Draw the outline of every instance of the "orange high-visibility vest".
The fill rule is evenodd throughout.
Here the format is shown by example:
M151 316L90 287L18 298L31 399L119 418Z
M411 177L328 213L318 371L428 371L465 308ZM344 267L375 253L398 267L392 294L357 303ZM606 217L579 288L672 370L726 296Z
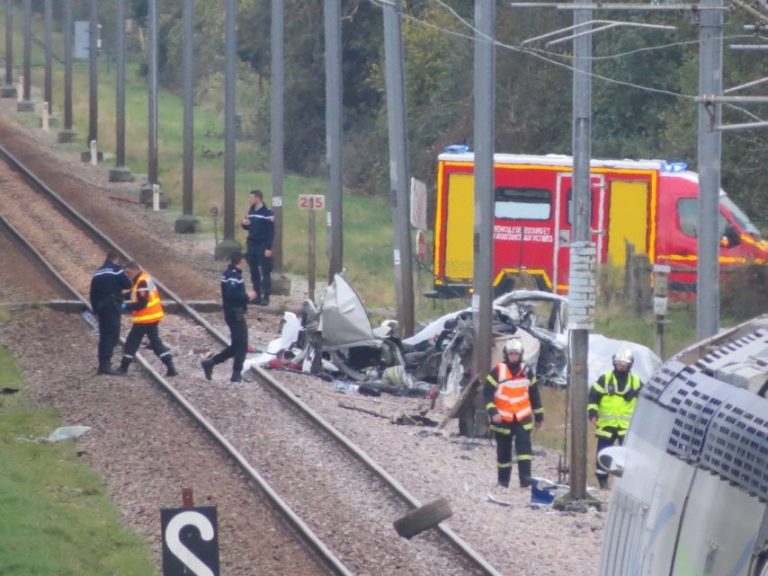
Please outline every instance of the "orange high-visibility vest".
M146 284L146 289L148 293L147 306L141 309L132 311L132 317L133 323L140 324L149 324L158 322L164 317L164 313L160 298L159 290L150 275L145 272L141 272L134 282L131 292L131 302L135 302L138 300L137 295L139 290L138 286L143 280Z
M494 404L504 422L514 422L515 416L519 422L532 415L532 408L528 391L531 381L523 376L525 365L521 364L518 374L513 374L506 363L497 363L498 384L494 396Z

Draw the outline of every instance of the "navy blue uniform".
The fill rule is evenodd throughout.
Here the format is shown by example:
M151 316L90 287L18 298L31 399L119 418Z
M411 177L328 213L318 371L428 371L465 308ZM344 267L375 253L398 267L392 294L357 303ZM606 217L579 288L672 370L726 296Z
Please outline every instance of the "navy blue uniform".
M230 330L231 344L210 359L210 366L222 363L233 357L233 364L232 381L240 381L248 344L248 330L245 317L248 301L245 285L241 270L233 264L229 264L221 278L221 291L225 320Z
M97 270L92 277L90 288L90 300L93 311L97 316L99 328L98 360L100 373L108 372L114 348L119 340L121 321L121 305L123 301L122 292L131 288L132 283L121 266L107 259Z
M247 247L247 259L250 271L251 282L256 295L256 300L267 299L271 293L271 283L272 257L264 255L266 250L272 250L274 235L274 217L271 210L264 203L257 209L252 204L246 216L250 224L244 228L248 230Z

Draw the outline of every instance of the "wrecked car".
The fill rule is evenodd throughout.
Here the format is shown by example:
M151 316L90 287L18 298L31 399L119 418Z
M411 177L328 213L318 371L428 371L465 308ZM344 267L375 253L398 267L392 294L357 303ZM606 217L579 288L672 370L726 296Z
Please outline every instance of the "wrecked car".
M255 363L301 370L318 374L325 373L389 392L423 394L437 387L444 392L449 390L460 391L468 376L474 342L474 330L471 308L446 315L428 324L412 337L402 340L398 336L397 322L388 319L375 329L359 296L342 275L337 275L326 290L319 308L310 300L305 301L300 318L288 311L285 316L283 332L280 338L269 344L266 354ZM502 342L512 335L522 338L526 349L526 359L535 369L540 382L545 385L564 386L567 382L567 343L565 318L567 301L564 297L541 291L521 290L502 295L494 301L493 330L496 341Z

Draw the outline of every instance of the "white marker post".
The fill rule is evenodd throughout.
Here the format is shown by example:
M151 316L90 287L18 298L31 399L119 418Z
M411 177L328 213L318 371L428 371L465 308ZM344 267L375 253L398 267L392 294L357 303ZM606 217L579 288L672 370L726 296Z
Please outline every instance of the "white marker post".
M160 207L160 188L158 184L152 184L152 190L153 198L152 196L153 206L153 211L159 211Z
M45 132L49 131L49 107L48 102L44 102L42 110L42 127Z
M90 140L90 162L92 166L97 166L98 162L97 144L96 140Z
M24 76L20 75L18 79L17 101L19 102L19 103L23 101L24 93L23 95L24 89L23 91L24 83Z

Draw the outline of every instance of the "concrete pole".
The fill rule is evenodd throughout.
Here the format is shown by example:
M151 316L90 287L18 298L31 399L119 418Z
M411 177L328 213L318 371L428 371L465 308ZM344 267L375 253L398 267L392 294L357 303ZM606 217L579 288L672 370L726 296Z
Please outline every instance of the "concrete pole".
M712 128L721 123L721 107L719 103L705 104L701 103L698 114L698 166L699 178L698 231L697 248L699 256L697 266L697 338L702 339L715 335L719 329L719 241L718 230L719 208L719 193L721 182L721 132ZM722 0L704 0L701 6L715 8L700 10L700 47L699 90L700 96L722 96L722 47L723 17Z
M125 143L126 139L125 132L125 0L116 0L115 28L116 82L116 120L115 124L116 134L116 150L115 167L109 171L109 179L113 182L129 182L134 180L133 175L129 169L125 167Z
M90 161L90 150L91 142L98 141L98 23L99 19L98 8L98 0L90 0L89 21L89 123L88 138L86 145L89 149L84 160Z
M410 201L409 194L410 176L408 157L403 55L403 44L401 28L401 0L394 0L392 4L383 4L385 43L385 73L390 160L390 199L392 207L394 228L394 259L395 285L398 317L401 337L408 337L414 334L414 307L411 234L410 233Z
M142 184L140 191L140 202L146 207L155 206L155 191L159 194L158 171L158 46L157 13L157 0L148 0L147 29L148 44L147 65L148 121L147 156L147 181Z
M341 71L341 17L340 0L324 0L325 61L326 79L326 155L328 170L328 182L327 186L328 206L327 222L328 228L329 282L333 281L335 275L343 270L343 211L341 150L342 146L342 94Z
M17 89L13 80L13 0L5 0L5 34L6 38L5 47L5 83L0 94L1 98L17 98Z
M193 214L194 208L194 77L194 0L184 0L182 17L183 21L182 66L184 111L183 122L184 141L183 146L182 215L175 221L175 232L180 233L192 233L196 232L199 221Z
M573 103L572 137L573 157L573 242L570 250L569 295L569 314L573 308L573 319L569 316L570 339L569 346L570 353L571 439L570 496L576 499L586 499L586 476L588 369L588 351L589 329L593 327L594 295L594 270L582 264L589 261L591 238L591 197L590 174L591 146L591 75L592 35L585 34L574 38ZM582 26L592 19L592 11L587 9L574 10L574 27Z
M22 100L17 103L17 111L24 112L34 111L34 104L31 100L31 0L24 0L23 25L23 69Z
M224 199L224 239L216 248L216 259L226 259L232 251L240 249L240 244L234 240L235 180L235 90L236 70L235 66L236 52L236 20L237 4L236 0L226 0L225 7L225 136Z
M274 238L272 246L272 289L275 294L290 294L290 280L282 274L283 260L283 189L284 167L284 96L285 88L284 65L284 7L283 0L271 0L271 7L271 107L270 111L271 127L271 158L272 190L271 205L274 217Z
M148 182L151 191L153 185L159 184L158 179L158 41L157 0L148 0L148 33L149 37L148 70Z
M52 78L52 0L45 0L44 7L44 63L45 67L44 78L44 98L47 108L47 112L50 117L53 111L52 97L53 99Z
M72 5L72 0L64 0L64 14L63 35L65 68L64 73L64 126L62 131L58 135L58 141L63 143L68 142L74 142L76 135L73 129L72 70L72 62L73 58L72 47L73 14Z
M472 303L475 336L474 351L474 376L483 383L491 368L493 340L492 329L493 294L493 238L495 194L494 162L495 138L495 0L478 0L475 5L474 104L475 129L474 222L473 244L474 276Z

